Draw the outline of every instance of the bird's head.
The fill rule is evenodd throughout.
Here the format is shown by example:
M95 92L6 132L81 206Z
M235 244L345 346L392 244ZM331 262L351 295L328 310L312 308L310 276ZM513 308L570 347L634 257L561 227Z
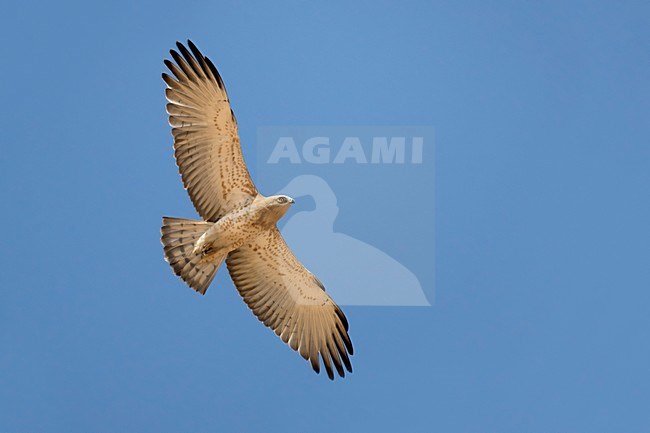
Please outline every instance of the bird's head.
M283 215L291 205L295 203L294 199L286 195L277 195L268 197L267 206L271 208L280 209L284 210Z
M294 199L288 196L284 195L276 195L264 198L264 206L268 211L269 215L273 221L273 222L277 222L287 211L291 205L295 203Z

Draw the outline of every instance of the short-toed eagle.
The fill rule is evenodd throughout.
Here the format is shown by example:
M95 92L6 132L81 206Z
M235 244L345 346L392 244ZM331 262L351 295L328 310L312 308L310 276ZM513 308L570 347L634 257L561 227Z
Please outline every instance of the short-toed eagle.
M185 187L195 208L203 221L164 217L161 231L165 257L176 274L197 292L204 294L224 259L234 284L247 305L260 320L310 363L315 372L320 372L319 354L330 379L334 377L334 368L342 378L346 370L352 371L349 355L353 353L346 317L325 290L318 278L305 268L288 247L275 224L295 201L284 195L265 197L258 192L250 176L242 155L237 125L222 78L211 61L200 52L192 42L187 42L189 49L177 42L178 51L170 50L173 61L165 60L165 64L174 76L163 73L162 77L166 84L167 111L174 139L175 158Z

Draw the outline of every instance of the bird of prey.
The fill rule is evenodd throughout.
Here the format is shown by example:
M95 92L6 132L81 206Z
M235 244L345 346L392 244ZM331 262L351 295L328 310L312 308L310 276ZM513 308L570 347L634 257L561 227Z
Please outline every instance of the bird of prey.
M286 195L264 196L257 191L243 159L237 124L222 78L212 62L188 39L187 48L177 41L177 50L169 50L173 61L163 61L172 75L161 74L165 83L166 107L174 141L175 157L185 189L202 220L163 217L161 232L165 258L177 275L195 291L204 295L224 259L237 290L253 313L295 351L310 362L314 371L320 372L319 354L330 380L334 378L334 368L341 377L352 370L349 357L353 352L346 317L326 291L319 279L302 265L286 244L276 224L295 201Z

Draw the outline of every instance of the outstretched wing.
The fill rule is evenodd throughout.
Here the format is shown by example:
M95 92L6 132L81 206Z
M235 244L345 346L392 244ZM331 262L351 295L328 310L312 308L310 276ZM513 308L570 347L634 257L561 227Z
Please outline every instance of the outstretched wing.
M320 372L319 353L329 377L333 379L333 366L342 378L345 374L343 366L351 373L352 369L349 356L353 354L353 348L348 333L347 319L341 310L329 296L320 281L299 262L288 247L278 229L274 228L249 243L230 253L227 259L227 265L231 276L239 292L248 306L258 318L294 350L299 352L303 358L310 361L313 369Z
M216 221L226 213L250 204L258 194L246 167L241 150L236 120L231 108L224 84L217 70L209 59L203 56L192 42L188 41L191 54L182 44L177 42L178 52L170 50L174 62L165 59L165 64L174 76L163 73L162 78L168 86L165 93L169 102L166 107L174 139L175 158L184 184L199 215L206 221Z

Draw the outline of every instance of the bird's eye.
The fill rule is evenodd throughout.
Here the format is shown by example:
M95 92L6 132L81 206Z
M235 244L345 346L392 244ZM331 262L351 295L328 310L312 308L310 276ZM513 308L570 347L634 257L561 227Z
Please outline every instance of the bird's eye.
M287 202L287 198L283 196L282 196L278 198L278 202L281 203L285 203Z

